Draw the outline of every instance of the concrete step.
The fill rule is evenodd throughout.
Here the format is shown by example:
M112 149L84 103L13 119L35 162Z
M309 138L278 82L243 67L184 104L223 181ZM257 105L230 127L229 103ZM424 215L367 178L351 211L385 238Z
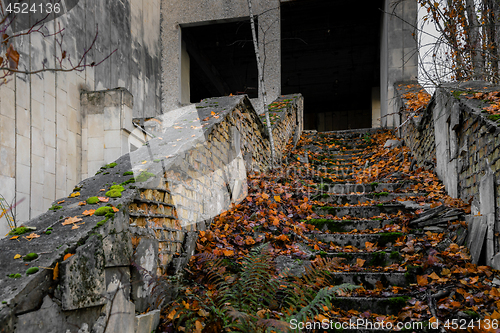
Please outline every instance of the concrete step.
M356 310L362 312L369 311L372 313L387 315L397 315L402 308L406 306L410 297L403 295L394 295L394 297L383 297L379 298L373 297L337 297L330 303L335 307L344 310Z
M339 195L337 194L321 194L311 197L312 200L338 205L351 204L363 203L368 202L385 202L392 201L398 198L417 197L427 196L427 193L405 193L383 192L370 192L372 193Z
M382 228L388 225L393 224L400 222L399 220L389 219L372 219L350 220L342 220L320 219L313 219L309 220L302 220L306 223L314 225L317 229L326 232L327 230L331 232L349 232L353 230L365 230L369 229Z
M392 286L405 287L408 283L407 275L403 272L336 272L330 274L334 285L339 285L343 283L346 283L363 286L364 289L369 290L376 290L376 283L380 281L385 289Z
M364 184L346 183L330 184L324 184L323 189L323 193L338 194L362 193L377 192L392 192L404 190L408 188L414 184L406 181L401 183L378 183Z
M389 245L394 243L398 238L405 236L405 233L395 232L383 232L385 233L363 234L341 234L337 233L333 234L321 233L308 233L306 237L329 244L331 242L336 245L343 247L347 246L351 246L355 247L359 249L365 249L365 243L368 242L376 244L380 247L385 247Z
M364 267L384 267L389 266L393 264L400 264L403 260L399 251L394 251L387 251L365 252L346 252L328 253L323 256L328 257L337 257L345 259L341 262L347 265L351 265L356 264L358 258L365 260Z
M370 218L375 216L379 216L383 213L388 214L396 214L401 211L401 212L406 213L413 212L413 210L407 208L403 205L399 204L385 203L387 204L381 204L370 206L340 206L336 207L330 206L313 206L313 211L317 214L321 216L331 215L339 217L349 216L353 217L364 218L362 219Z

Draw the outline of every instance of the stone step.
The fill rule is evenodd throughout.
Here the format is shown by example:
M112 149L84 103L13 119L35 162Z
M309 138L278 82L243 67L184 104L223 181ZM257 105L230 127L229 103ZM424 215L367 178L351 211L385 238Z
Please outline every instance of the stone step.
M314 225L317 229L326 232L327 230L331 232L349 232L353 230L364 230L369 229L382 228L388 225L393 224L400 222L399 220L389 219L372 219L350 220L342 220L320 219L313 219L309 220L302 220L306 223Z
M372 193L356 194L348 194L344 195L340 194L321 194L311 197L312 200L338 205L351 204L363 203L368 202L385 202L392 201L396 199L401 197L405 198L414 196L419 197L426 196L428 193L405 193L383 192L370 192Z
M397 315L402 308L406 306L410 297L402 295L396 295L393 297L383 297L379 298L373 297L337 297L331 301L332 306L346 311L351 310L356 310L362 312L369 311L372 313L387 315Z
M337 233L333 234L321 233L308 233L306 237L329 244L331 242L336 245L343 247L347 246L351 246L355 247L359 249L365 249L365 243L368 242L376 244L380 247L385 247L392 243L392 244L398 239L405 236L405 234L400 232L382 232L384 233L364 234L343 234Z
M405 205L388 203L389 204L381 204L369 206L340 206L336 207L328 206L313 206L313 211L320 216L331 215L339 217L349 216L354 217L362 218L364 219L376 216L380 216L382 213L389 214L396 214L400 211L404 213L412 212L414 211L404 206Z
M328 257L337 257L345 259L341 262L348 265L356 264L358 258L365 260L364 267L384 267L389 266L393 264L397 264L402 263L403 259L399 251L378 251L374 252L346 252L328 253L323 256Z
M346 283L363 286L364 289L369 290L373 290L377 288L376 284L379 280L385 289L392 286L404 287L408 284L407 275L405 275L405 272L335 272L330 274L332 280L334 285L339 285L343 283Z
M323 189L324 193L337 194L363 193L376 192L395 192L395 191L407 189L414 184L408 182L404 182L400 183L382 183L360 184L356 184L350 183L346 184L342 183L336 184L324 184L329 189Z

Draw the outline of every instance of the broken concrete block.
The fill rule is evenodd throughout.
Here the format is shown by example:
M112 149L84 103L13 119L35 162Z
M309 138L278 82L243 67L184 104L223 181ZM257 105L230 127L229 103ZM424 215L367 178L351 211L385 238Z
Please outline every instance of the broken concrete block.
M123 232L116 234L110 234L103 238L103 246L105 254L105 267L126 266L130 265L133 250L130 236L129 232Z
M134 333L135 329L135 305L127 299L123 290L119 288L110 301L111 305L111 310L109 314L109 320L107 323L105 333Z
M160 310L154 310L142 315L139 315L135 317L135 333L150 333L156 330L158 327L160 320Z
M65 320L60 307L55 303L52 300L49 296L45 296L41 308L37 311L31 312L20 316L19 315L15 333L20 333L65 332L67 328Z
M402 142L398 140L387 140L384 146L384 148L396 148L401 146L402 144Z
M147 272L141 272L135 267L132 268L132 299L136 306L137 312L144 312L154 302L151 292L151 288L149 285L148 274L156 274L157 269L158 247L158 241L154 239L143 237L140 241L133 256L133 262L146 271Z
M105 293L105 288L104 253L102 246L102 235L94 235L89 238L85 244L77 249L75 254L69 258L60 265L61 276L62 306L63 310L72 310L105 304L105 298L101 296Z

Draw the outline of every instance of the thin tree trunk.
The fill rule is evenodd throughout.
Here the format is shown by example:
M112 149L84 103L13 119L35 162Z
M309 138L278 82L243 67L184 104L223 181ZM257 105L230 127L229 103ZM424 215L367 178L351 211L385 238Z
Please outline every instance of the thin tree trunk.
M493 37L492 41L495 47L492 51L491 61L492 63L492 70L493 82L498 83L500 82L500 75L499 71L500 63L500 0L490 0L490 12L491 22L492 28L491 26Z
M263 108L262 112L263 111L265 115L269 136L271 152L271 167L274 168L275 158L275 149L274 142L268 108L267 100L267 96L264 83L264 70L260 55L260 51L258 43L253 12L252 7L252 0L247 0L248 4L250 19L253 40L256 58L258 70L258 76L259 86L258 84L260 103Z
M473 0L465 0L465 4L469 31L468 30L469 43L472 65L472 77L477 80L484 79L484 58L482 54L482 49L480 31L480 25L477 17L477 13L475 5Z

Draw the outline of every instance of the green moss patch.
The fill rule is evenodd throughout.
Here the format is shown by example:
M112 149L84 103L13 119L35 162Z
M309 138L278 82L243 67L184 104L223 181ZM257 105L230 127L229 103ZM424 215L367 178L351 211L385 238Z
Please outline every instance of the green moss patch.
M24 262L25 261L29 261L27 262L34 260L38 258L38 254L36 253L30 253L23 257Z
M97 209L94 213L94 215L99 216L103 216L109 213L115 214L114 213L113 208L108 206L104 206Z
M122 196L122 192L126 189L123 186L119 185L115 185L111 186L109 191L106 192L106 196L113 198L121 197Z
M378 240L378 245L380 246L384 246L389 243L393 243L399 238L403 236L404 236L404 234L399 232L391 232L389 233L383 233L379 234L380 236Z
M137 183L138 182L144 182L148 180L149 178L154 177L155 177L155 174L148 172L144 171L135 179Z
M17 273L13 274L6 275L10 278L15 278L13 279L17 278L20 278L21 276L21 274Z
M32 229L25 227L19 227L12 229L9 233L9 235L21 235L27 233L32 230Z
M87 204L95 204L99 203L100 200L99 199L97 196L92 196L94 197L90 197L86 200Z
M118 163L113 162L113 163L108 164L102 167L100 168L102 169L106 169L113 168L118 165L116 164Z
M134 175L133 174L133 172L131 171L126 171L128 172L124 172L123 175L124 176Z
M50 208L48 209L54 211L64 208L62 206L58 205L54 205Z
M26 274L27 276L33 274L37 273L39 270L39 268L37 267L33 267L29 268L26 272Z

